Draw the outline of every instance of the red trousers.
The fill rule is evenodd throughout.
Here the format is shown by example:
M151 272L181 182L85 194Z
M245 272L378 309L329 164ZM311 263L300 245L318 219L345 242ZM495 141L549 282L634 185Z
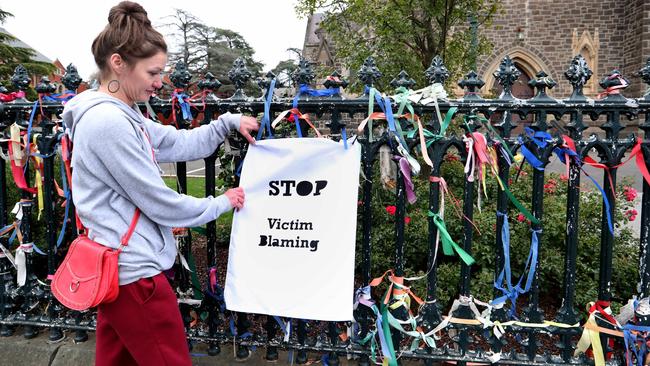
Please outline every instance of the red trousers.
M191 365L188 346L176 296L163 273L120 287L118 298L114 302L99 305L98 310L96 333L96 366L159 365Z

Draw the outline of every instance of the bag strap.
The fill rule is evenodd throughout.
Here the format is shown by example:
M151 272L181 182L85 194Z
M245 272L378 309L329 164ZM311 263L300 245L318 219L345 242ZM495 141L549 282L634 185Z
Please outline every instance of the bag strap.
M119 250L121 251L123 247L127 246L130 239L134 231L138 221L141 213L140 209L136 207L135 212L128 230L122 238L120 243L120 247Z

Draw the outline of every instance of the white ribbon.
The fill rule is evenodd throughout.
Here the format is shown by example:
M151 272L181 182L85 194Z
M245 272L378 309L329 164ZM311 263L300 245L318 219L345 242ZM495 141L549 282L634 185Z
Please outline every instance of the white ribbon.
M190 268L188 263L184 256L183 255L180 250L180 238L183 236L178 236L178 234L175 238L177 252L181 263L184 268L190 272L193 272Z
M33 253L33 243L24 243L20 245L16 251L15 262L17 273L17 286L20 287L24 286L26 282L27 269L26 262L26 253Z

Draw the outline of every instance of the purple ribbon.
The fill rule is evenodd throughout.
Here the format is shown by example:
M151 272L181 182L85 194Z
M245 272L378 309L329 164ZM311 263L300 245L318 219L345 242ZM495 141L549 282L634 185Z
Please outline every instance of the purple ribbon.
M416 195L414 191L414 185L411 179L411 171L410 166L406 158L398 155L396 155L392 158L397 161L401 170L405 185L407 201L411 204L415 203L417 199Z

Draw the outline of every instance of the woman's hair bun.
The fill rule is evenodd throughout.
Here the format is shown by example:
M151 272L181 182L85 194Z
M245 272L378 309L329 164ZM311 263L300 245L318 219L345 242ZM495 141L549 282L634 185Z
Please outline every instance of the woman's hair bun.
M150 26L151 24L146 11L141 5L135 2L129 1L122 1L117 5L112 8L109 13L108 20L109 24L114 25L120 25L124 23L126 17L129 17L139 22Z

